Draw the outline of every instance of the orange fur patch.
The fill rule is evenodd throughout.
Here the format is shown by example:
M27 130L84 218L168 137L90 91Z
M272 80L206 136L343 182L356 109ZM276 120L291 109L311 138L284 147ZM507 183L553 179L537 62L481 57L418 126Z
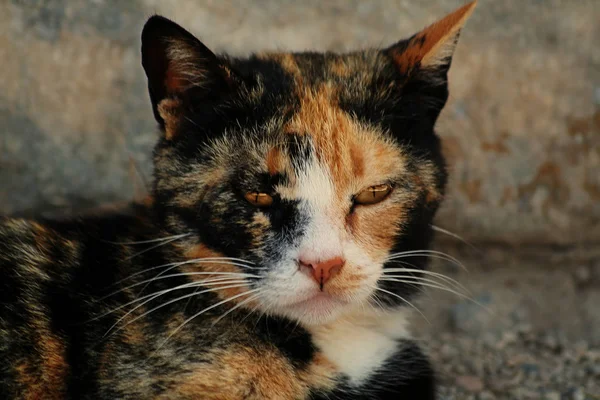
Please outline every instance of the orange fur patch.
M270 175L274 175L279 172L282 167L282 157L281 152L278 148L274 147L267 153L266 162L267 169Z
M42 399L57 400L65 398L66 382L66 378L69 370L69 366L65 360L65 348L63 343L59 339L52 335L44 335L39 342L40 346L39 353L40 359L36 361L35 366L29 362L23 362L16 366L18 381L24 389L21 399Z
M364 207L360 210L355 211L356 215L354 223L354 229L356 240L367 253L374 259L382 259L392 247L396 236L401 229L405 216L405 209L399 204L395 203L390 205L382 206L377 205Z
M238 281L244 278L233 275L220 275L219 272L234 273L251 273L251 271L223 261L215 262L208 261L202 262L199 259L199 262L182 265L181 268L184 272L214 272L214 274L198 275L190 275L191 279L199 282L219 278ZM224 257L224 255L210 249L203 244L199 244L190 249L185 252L186 256L189 260L195 259ZM223 299L228 299L249 291L245 285L240 287L229 288L214 290L216 294ZM243 301L249 297L241 296L232 301L228 304L234 304L238 302ZM250 307L256 304L252 301L245 303ZM213 286L207 286L207 288L213 288L217 289L218 285ZM229 286L231 285L223 282L223 286Z
M353 170L353 174L357 177L361 178L364 174L364 167L365 163L364 158L364 154L361 148L357 144L356 142L353 142L350 147L350 156Z
M260 212L254 215L252 223L249 231L252 236L252 240L253 246L256 249L260 248L264 241L265 235L270 228L271 224L270 220L264 213Z
M171 67L169 67L166 72L165 77L165 85L169 91L175 93L183 91L185 86L184 81L181 77L179 73Z
M148 208L152 207L154 205L154 201L155 201L153 196L149 194L150 195L145 196L141 201L140 204Z
M457 36L462 27L475 8L476 0L461 7L437 22L434 23L423 30L413 37L408 45L404 50L396 49L392 49L392 56L397 66L401 72L405 74L409 73L415 66L420 65L424 67L435 67L447 57L454 49Z
M23 399L41 399L44 393L44 388L42 382L38 378L35 373L34 366L27 362L21 362L15 367L15 371L17 376L17 381L21 386L23 390L22 395L21 393Z
M433 203L441 199L441 194L437 190L434 180L431 176L426 176L427 182L424 181L420 175L416 174L411 177L413 183L416 187L415 189L422 192L425 192L425 202L429 204ZM423 167L421 172L425 174L427 171L427 169Z
M211 362L200 366L191 374L183 377L181 384L174 389L174 393L170 393L168 397L199 398L214 400L263 399L279 399L284 400L305 398L308 393L308 389L295 375L293 367L277 351L263 348L258 349L247 346L233 345L226 349L214 351Z
M346 63L342 57L337 57L329 64L329 68L331 72L335 75L342 77L347 77L351 75L352 71L352 70Z
M147 337L144 331L144 321L139 320L132 323L128 323L124 324L120 334L124 342L131 345L135 346L139 346L144 345L147 341Z
M299 68L294 55L290 53L276 53L265 52L257 54L257 58L264 60L271 60L276 62L280 64L283 69L293 77L298 85L302 85L302 74Z
M400 148L371 127L361 125L336 105L336 93L331 84L325 83L316 89L306 88L299 88L297 92L301 94L300 110L285 128L287 132L310 135L319 161L329 170L335 190L337 209L331 217L346 221L347 228L371 257L383 257L393 244L393 239L401 227L405 210L400 204L384 204L357 208L353 214L349 214L351 197L368 186L381 184L386 177L392 177L402 173L405 163L404 156ZM342 273L337 280L343 280L346 274Z
M298 371L299 379L309 387L324 390L332 390L335 385L335 377L338 373L337 369L334 364L329 361L321 352L315 354L307 369Z
M307 134L312 137L318 158L329 167L332 174L332 178L335 183L342 186L348 186L352 169L352 159L349 152L356 130L349 116L337 106L335 88L329 83L325 83L315 90L308 88L299 88L300 100L300 110L292 119L285 130L289 132L300 134Z
M180 122L181 116L181 102L176 99L167 98L161 101L158 105L158 110L160 115L164 122L165 134L166 139L170 140L176 135L178 126Z
M42 367L44 372L42 376L43 381L47 382L49 387L53 387L56 388L57 392L62 392L69 367L65 359L65 348L64 344L60 339L53 335L45 336L42 346Z

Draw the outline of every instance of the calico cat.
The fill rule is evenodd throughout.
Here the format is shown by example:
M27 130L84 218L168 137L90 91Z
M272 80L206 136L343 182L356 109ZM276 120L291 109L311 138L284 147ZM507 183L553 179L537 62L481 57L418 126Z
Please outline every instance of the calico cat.
M443 197L447 177L434 124L448 97L447 75L459 31L475 6L473 1L420 32L387 48L347 53L260 53L244 59L215 55L189 32L160 15L149 18L142 32L142 58L154 114L163 134L154 151L154 185L149 199L130 211L60 220L3 219L0 226L0 399L435 399L433 367L407 332L406 322L419 282L435 281L437 274L424 275L433 217Z

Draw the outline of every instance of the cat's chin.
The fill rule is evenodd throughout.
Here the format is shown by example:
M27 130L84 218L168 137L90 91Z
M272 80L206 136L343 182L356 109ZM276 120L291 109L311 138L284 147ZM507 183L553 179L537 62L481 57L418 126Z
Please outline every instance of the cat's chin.
M289 318L297 321L303 324L310 325L318 325L331 322L343 315L349 304L345 301L323 292L320 292L308 298L297 301L280 307L280 313Z

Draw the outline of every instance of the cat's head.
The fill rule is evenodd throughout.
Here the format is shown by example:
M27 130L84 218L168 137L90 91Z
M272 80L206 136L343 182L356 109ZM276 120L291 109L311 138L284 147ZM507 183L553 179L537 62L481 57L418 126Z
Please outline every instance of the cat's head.
M427 249L432 233L430 224L444 194L446 171L434 125L448 97L447 74L460 29L476 4L470 3L420 32L385 49L374 49L343 54L323 53L262 53L244 59L215 55L188 31L158 15L148 20L142 35L142 54L153 110L164 134L155 150L155 206L166 231L175 234L192 233L179 243L187 258L205 260L187 266L187 271L213 271L233 288L219 292L222 296L247 301L246 305L309 323L327 322L349 310L369 304L385 307L399 306L416 288L409 280L386 278L384 272L404 267L404 275L417 276L426 258L410 252L399 259L392 259L399 253ZM206 279L206 275L198 274L195 279Z

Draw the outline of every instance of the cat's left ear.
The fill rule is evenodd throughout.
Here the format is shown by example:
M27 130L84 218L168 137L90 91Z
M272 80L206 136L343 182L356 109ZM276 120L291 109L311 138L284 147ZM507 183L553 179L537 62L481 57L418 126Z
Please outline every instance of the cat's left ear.
M151 17L146 23L142 32L142 64L148 79L148 87L154 114L164 132L167 139L172 139L176 133L182 106L188 94L193 90L195 96L213 97L220 96L232 91L238 84L238 80L225 60L219 58L194 36L182 27L166 18L157 15Z
M398 70L407 77L422 72L432 77L438 74L441 78L445 77L450 66L453 53L456 46L461 29L475 8L477 0L461 7L437 22L432 24L410 38L397 43L385 50L391 57Z

